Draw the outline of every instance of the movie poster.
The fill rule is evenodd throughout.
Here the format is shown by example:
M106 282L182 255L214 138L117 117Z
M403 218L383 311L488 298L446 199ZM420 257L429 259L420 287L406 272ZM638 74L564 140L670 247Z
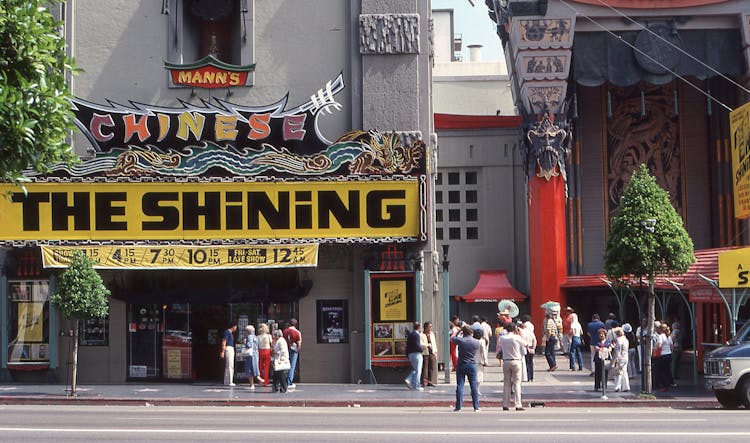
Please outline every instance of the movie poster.
M318 323L317 328L318 333L317 342L324 344L331 344L348 343L347 306L347 300L317 300Z

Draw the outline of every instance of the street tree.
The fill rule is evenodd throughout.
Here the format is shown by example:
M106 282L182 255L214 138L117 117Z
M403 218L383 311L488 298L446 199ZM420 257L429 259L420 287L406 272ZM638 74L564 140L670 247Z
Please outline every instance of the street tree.
M686 272L695 261L693 242L686 231L682 219L670 202L668 193L659 186L655 178L650 175L646 165L642 164L633 174L630 182L624 190L620 202L619 211L612 221L606 246L604 259L606 276L621 283L647 281L647 303L648 335L645 345L645 358L643 363L644 379L642 390L644 394L652 393L651 371L652 337L654 332L655 278L661 275L667 276Z
M30 167L39 172L48 172L50 165L60 162L75 162L77 158L66 138L74 127L74 117L70 100L72 96L66 80L68 75L76 71L73 61L67 54L65 40L60 32L61 23L56 21L46 6L58 4L61 0L0 0L0 180L18 182L23 180L22 170Z
M73 351L72 382L71 395L76 396L78 352L78 334L80 321L105 317L108 313L109 308L108 299L110 292L93 266L94 262L78 249L73 255L68 268L62 273L51 297L51 302L63 315L74 323L72 336L73 344Z

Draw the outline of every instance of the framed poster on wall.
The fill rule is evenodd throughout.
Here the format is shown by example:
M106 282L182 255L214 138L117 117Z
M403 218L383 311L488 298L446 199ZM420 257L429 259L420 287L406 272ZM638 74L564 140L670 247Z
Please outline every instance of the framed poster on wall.
M317 300L317 343L324 344L333 344L348 343L348 313L346 300Z
M7 327L8 345L8 365L12 366L48 364L50 359L49 334L49 282L45 280L25 280L21 281L9 281L9 301L8 324L2 327Z
M370 355L372 364L378 366L395 366L409 363L406 351L406 338L417 318L417 307L415 273L379 273L370 275L370 340L371 344Z

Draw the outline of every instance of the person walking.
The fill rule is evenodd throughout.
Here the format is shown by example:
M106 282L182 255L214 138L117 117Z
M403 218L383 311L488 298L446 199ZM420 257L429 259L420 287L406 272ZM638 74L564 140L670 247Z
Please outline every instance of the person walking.
M588 340L590 347L590 365L591 371L589 375L594 377L595 373L595 363L596 343L598 339L598 331L601 329L605 329L605 325L600 319L599 314L596 313L592 315L592 319L587 325L587 332Z
M582 338L583 330L576 313L571 313L570 318L570 325L568 334L570 342L569 363L569 367L571 371L575 370L575 364L578 363L578 371L583 371L582 342Z
M406 351L413 370L408 377L404 381L404 382L410 390L424 391L424 388L420 386L420 378L423 364L420 325L419 323L414 323L414 328L412 332L407 335L407 347Z
M289 354L290 366L288 373L287 384L288 388L295 388L294 379L302 340L301 332L297 329L298 323L297 319L293 318L289 320L289 326L284 330L283 335L289 347Z
M259 327L257 338L258 338L259 356L259 367L260 373L266 387L270 385L269 373L271 361L271 344L272 338L269 332L269 328L266 323L262 323Z
M273 332L272 363L273 361L273 384L272 391L277 392L286 393L288 388L287 382L288 378L288 372L291 366L290 362L288 345L281 330L275 329Z
M432 329L432 322L424 322L424 329L421 337L422 341L423 355L422 386L435 386L437 383L437 363L438 359L437 354L437 343L435 335Z
M237 322L231 322L228 328L224 331L222 339L220 357L224 359L225 364L224 379L224 385L232 387L236 386L234 382L235 347L234 333L237 328Z
M615 374L615 392L630 392L630 386L628 373L629 353L629 342L625 335L623 328L619 327L613 328L615 337L612 368Z
M481 345L480 341L474 338L472 328L468 325L464 325L460 334L450 339L457 345L458 353L458 364L456 374L456 401L454 411L461 411L464 385L467 377L470 385L473 408L476 413L480 410L479 397L476 381L476 355L479 350Z
M255 382L262 383L264 379L260 378L259 361L258 339L256 335L254 326L248 325L246 328L247 335L244 342L245 348L249 351L246 353L245 364L245 372L248 379L250 390L255 390Z
M547 313L545 318L543 330L545 339L545 349L544 353L549 367L547 371L554 371L557 369L556 358L556 349L559 346L560 334L557 324L551 313Z
M524 411L521 398L521 379L522 363L524 356L527 352L527 342L522 336L518 334L516 325L513 323L507 324L507 333L498 339L498 343L502 349L503 389L504 393L503 400L503 410L508 412L510 405L510 401L511 391L514 395L514 406L517 411Z

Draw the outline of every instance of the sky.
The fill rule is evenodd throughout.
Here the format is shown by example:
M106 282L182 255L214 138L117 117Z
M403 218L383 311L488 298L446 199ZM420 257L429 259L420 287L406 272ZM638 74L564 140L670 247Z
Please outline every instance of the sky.
M482 44L481 56L483 61L493 61L504 60L500 39L495 30L495 23L489 18L488 9L483 0L473 0L474 6L467 0L432 0L432 9L454 9L454 32L463 36L463 46L462 55L464 60L469 60L469 51L467 45Z

